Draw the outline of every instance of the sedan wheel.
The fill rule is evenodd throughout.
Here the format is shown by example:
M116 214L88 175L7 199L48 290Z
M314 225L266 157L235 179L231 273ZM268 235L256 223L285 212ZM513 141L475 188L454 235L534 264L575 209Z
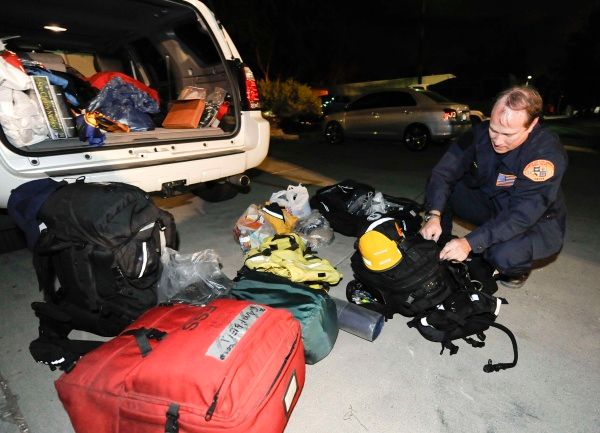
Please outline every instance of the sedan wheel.
M325 135L325 139L328 143L333 145L337 145L341 144L344 140L344 135L343 130L340 124L336 122L330 122L326 127L324 135Z
M404 141L407 148L412 151L421 151L425 149L428 145L430 141L430 137L429 132L426 127L419 125L413 125L408 128L405 133L404 137Z

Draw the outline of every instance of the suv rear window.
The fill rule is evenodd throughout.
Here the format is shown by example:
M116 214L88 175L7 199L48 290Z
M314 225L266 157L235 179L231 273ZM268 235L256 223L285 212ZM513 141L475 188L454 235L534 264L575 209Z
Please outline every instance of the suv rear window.
M221 63L221 59L210 36L206 31L202 31L201 27L195 22L188 22L174 28L174 32L181 42L192 49L205 66Z

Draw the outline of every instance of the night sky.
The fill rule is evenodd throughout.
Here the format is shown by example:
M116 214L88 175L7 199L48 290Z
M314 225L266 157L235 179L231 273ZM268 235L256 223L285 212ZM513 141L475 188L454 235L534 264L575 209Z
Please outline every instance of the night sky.
M218 16L232 36L245 61L252 66L256 75L262 78L292 78L311 85L330 85L351 82L396 78L440 73L469 74L508 73L523 79L529 74L542 79L542 85L564 72L563 81L575 74L574 67L582 67L580 74L598 77L600 33L598 18L600 0L578 0L561 1L543 0L505 1L445 0L367 1L360 7L350 7L348 2L337 0L310 1L290 0L218 0L213 3ZM581 47L582 54L576 56L565 48L578 32L586 33L585 38L594 51ZM595 24L589 25L593 10L597 11ZM423 28L422 58L418 55ZM580 65L573 65L573 57ZM421 14L424 1L425 13Z

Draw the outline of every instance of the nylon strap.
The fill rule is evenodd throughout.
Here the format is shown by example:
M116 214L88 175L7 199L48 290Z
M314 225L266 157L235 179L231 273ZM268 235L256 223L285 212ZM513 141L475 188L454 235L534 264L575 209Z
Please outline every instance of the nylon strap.
M487 364L483 366L483 371L487 373L491 372L495 372L506 369L511 368L516 366L518 359L518 349L516 340L514 334L506 327L498 323L493 322L489 325L502 331L507 334L511 341L512 346L513 350L513 361L510 363L499 363L493 364L491 359L489 359Z
M153 339L159 341L163 339L167 334L167 333L154 328L147 329L145 328L137 328L139 329L134 329L123 332L121 335L133 335L140 350L142 357L146 357L152 350L149 339Z
M179 426L178 422L179 414L179 404L174 403L170 403L166 415L165 429L165 433L179 433Z
M299 246L294 236L290 235L281 234L277 234L272 237L272 241L274 241L282 239L289 239L290 245L290 247L284 249L295 250L299 247ZM269 244L269 248L272 250L278 250L279 248L278 244L272 243L274 244Z
M450 355L453 355L457 353L459 348L455 345L449 340L443 340L441 343L442 348L440 352L440 355L442 355L444 351L445 348L449 349Z

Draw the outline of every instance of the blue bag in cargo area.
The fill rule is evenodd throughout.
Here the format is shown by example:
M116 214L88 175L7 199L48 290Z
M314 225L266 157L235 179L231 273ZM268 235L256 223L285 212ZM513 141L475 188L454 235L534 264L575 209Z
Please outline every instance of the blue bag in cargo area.
M306 364L313 364L326 357L333 348L339 332L336 307L335 303L324 289L314 289L307 286L270 273L254 271L244 268L238 274L233 288L230 295L237 299L246 300L276 308L283 308L289 311L301 324Z

